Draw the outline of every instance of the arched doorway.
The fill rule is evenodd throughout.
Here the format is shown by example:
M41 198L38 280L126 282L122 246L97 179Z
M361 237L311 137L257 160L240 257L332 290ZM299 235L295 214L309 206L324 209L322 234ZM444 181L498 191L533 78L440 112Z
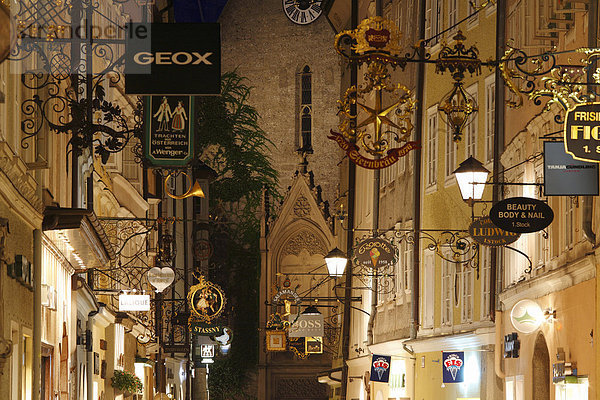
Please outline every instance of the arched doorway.
M532 386L533 400L550 400L550 358L546 342L544 336L539 332L535 342L532 364Z

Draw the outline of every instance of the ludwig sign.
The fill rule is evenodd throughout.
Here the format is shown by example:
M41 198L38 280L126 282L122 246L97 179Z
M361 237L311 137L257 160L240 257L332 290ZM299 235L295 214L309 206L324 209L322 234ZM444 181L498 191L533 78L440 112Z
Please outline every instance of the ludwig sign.
M374 268L379 268L391 266L397 261L395 252L395 248L392 244L385 240L377 238L370 238L358 244L354 252L354 259L355 263L363 267Z
M521 197L516 197L503 200L494 205L490 211L489 215L491 220L496 226L509 232L524 233L536 232L544 229L552 223L554 216L553 210L545 203L537 199Z
M194 99L189 96L151 96L146 99L145 110L145 120L144 153L146 161L152 166L161 167L181 167L187 165L194 157L194 129L192 124L194 112Z
M218 23L183 23L176 24L158 23L146 24L135 23L127 25L127 32L125 58L125 89L127 94L166 95L215 95L220 93L221 66L220 45L220 28Z
M567 111L565 118L564 133L565 146L566 152L570 154L573 158L585 161L600 162L600 103L589 103L585 104L580 104Z
M483 217L485 218L480 218L472 222L469 227L469 233L473 240L480 244L491 247L505 246L514 242L519 239L520 234L514 232L506 231L494 225L489 217Z

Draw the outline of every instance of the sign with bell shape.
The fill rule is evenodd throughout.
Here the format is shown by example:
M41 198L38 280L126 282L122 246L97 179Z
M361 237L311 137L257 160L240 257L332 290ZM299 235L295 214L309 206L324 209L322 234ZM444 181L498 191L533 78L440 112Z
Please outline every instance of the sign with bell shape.
M151 285L156 288L157 292L161 292L173 283L175 276L174 271L169 267L160 268L158 267L154 267L148 271L148 280Z

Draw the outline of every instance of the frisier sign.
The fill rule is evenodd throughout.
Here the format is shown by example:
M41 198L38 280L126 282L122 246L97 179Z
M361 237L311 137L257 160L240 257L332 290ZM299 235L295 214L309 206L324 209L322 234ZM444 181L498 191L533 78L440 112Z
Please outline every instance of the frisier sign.
M490 218L494 225L509 232L524 233L536 232L544 229L552 223L554 216L553 210L545 203L537 199L521 197L515 197L503 200L494 205L490 211Z
M564 132L565 150L575 159L594 162L600 162L600 103L588 103L584 104L580 104L567 111L565 118Z
M388 150L387 154L385 157L378 159L369 159L360 154L359 149L357 145L348 141L340 134L331 130L328 138L335 141L338 144L340 148L346 152L350 160L359 166L368 169L382 169L391 166L410 151L414 149L420 148L419 142L408 142L401 147Z
M469 233L473 240L480 244L491 247L505 246L514 242L520 237L520 234L514 232L506 231L496 226L488 216L483 218L480 218L472 222L469 227Z
M385 240L377 238L370 238L359 243L356 247L354 253L354 262L361 266L371 268L381 268L393 265L397 260L395 248L392 244Z

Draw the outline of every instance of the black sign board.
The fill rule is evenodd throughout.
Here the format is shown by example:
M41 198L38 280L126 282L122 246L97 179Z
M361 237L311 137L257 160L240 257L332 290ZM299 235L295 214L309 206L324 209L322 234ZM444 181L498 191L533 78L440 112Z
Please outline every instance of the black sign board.
M146 99L145 110L145 131L144 152L148 165L160 167L181 167L186 165L194 158L194 125L189 121L193 119L194 111L194 99L189 96L151 96Z
M518 333L514 332L504 336L504 358L519 358L520 342L518 338Z
M545 203L537 199L521 197L516 197L503 200L494 205L490 211L489 217L495 225L507 231L521 233L527 233L539 231L547 227L552 223L554 216L553 210Z
M565 118L564 133L565 144L567 153L571 154L573 158L585 161L600 162L600 103L588 103L584 104L579 104L567 111Z
M573 159L573 157L566 152L564 142L547 142L544 142L544 192L546 196L595 196L599 194L599 181L598 164Z
M159 23L145 24L133 23L127 25L127 32L125 58L125 89L127 94L168 95L215 95L220 93L221 65L220 28L218 23L181 23L175 24Z
M491 247L495 247L507 245L512 243L519 239L520 234L514 232L506 231L494 225L489 217L484 217L473 221L469 227L469 233L473 240L483 245Z

